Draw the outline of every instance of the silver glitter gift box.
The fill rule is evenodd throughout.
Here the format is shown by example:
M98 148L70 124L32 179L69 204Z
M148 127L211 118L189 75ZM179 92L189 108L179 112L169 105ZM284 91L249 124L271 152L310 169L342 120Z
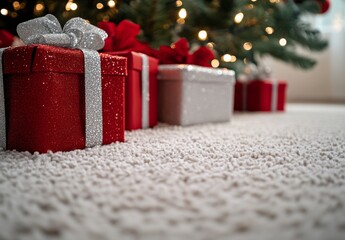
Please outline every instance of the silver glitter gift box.
M225 69L217 69L192 65L183 65L174 64L170 65L160 65L158 76L158 121L170 124L183 126L197 124L215 122L222 122L229 121L233 112L233 98L235 78L234 71Z

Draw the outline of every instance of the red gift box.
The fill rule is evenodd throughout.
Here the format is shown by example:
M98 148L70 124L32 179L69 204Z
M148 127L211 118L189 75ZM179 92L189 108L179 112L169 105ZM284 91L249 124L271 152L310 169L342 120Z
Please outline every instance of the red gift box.
M238 111L284 111L285 107L285 102L287 83L284 81L273 82L269 80L252 80L247 82L243 82L237 81L235 85L235 90L234 109Z
M158 59L148 56L146 56L148 60L148 87L147 92L149 96L143 97L143 81L142 77L143 69L143 54L130 51L132 52L107 52L107 54L122 56L127 57L128 69L128 76L126 77L125 84L125 128L127 130L132 130L139 129L147 127L152 127L157 125L157 83L158 63ZM147 114L146 115L148 121L147 126L143 126L143 114ZM148 108L143 107L143 103L148 100L147 106Z
M85 148L85 106L84 57L82 51L72 49L41 45L32 45L22 47L6 49L3 55L3 64L6 116L7 148L22 151L38 152L57 151L66 151ZM101 54L102 92L103 144L108 144L117 141L124 141L124 82L127 64L125 58Z

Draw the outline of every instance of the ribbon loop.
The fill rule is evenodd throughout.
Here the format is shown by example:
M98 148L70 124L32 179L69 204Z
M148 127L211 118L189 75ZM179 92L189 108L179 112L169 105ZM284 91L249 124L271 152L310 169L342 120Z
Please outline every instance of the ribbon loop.
M52 45L60 47L65 47L70 46L71 42L71 38L69 35L65 34L57 33L59 34L44 34L39 36L36 42L41 44L48 45ZM59 41L56 40L59 39Z
M17 26L17 32L18 34L25 44L44 44L65 47L83 49L98 50L104 47L104 41L107 36L106 32L90 24L81 18L73 18L68 21L67 22L62 29L60 24L55 16L48 14L46 16L30 20L22 23Z
M78 40L77 44L73 47L78 48L83 48L97 50L102 49L104 46L104 41L107 37L108 36L106 32L101 29L86 22L84 19L80 18L72 18L66 23L63 29L63 32L68 34L71 33L75 34Z
M48 14L48 15L30 20L22 23L17 26L17 32L19 36L25 44L31 44L38 43L40 37L45 34L49 34L62 33L62 29L60 24L56 18L55 16Z

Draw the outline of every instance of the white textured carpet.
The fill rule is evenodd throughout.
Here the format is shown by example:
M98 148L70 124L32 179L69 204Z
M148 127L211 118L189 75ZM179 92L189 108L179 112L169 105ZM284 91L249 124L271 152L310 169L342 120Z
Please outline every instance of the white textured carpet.
M127 142L63 153L35 154L0 151L0 239L148 239L311 239L345 239L345 105L290 105L287 112L282 114L236 114L231 123L203 125L183 128L161 125L156 128L127 133Z

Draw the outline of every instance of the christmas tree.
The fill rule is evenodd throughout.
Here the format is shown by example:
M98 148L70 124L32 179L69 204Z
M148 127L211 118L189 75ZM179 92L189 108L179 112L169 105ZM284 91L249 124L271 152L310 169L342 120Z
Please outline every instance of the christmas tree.
M0 28L9 30L14 34L16 25L23 21L50 13L55 15L62 24L72 17L80 16L95 24L100 21L111 21L118 23L124 19L128 19L140 25L142 30L139 37L144 42L149 43L151 47L156 48L162 45L169 45L180 37L184 37L188 39L192 47L203 45L213 49L217 58L211 62L214 67L220 66L235 69L241 68L243 64L250 63L258 64L260 57L268 55L304 69L312 68L317 61L306 56L302 56L296 50L297 46L314 51L319 51L327 47L327 42L323 39L318 30L303 20L303 16L324 12L329 4L329 0L181 0L166 0L162 1L154 0L87 0L79 1L75 0L61 1L45 0L35 1L5 0L0 3L1 12L0 19Z

